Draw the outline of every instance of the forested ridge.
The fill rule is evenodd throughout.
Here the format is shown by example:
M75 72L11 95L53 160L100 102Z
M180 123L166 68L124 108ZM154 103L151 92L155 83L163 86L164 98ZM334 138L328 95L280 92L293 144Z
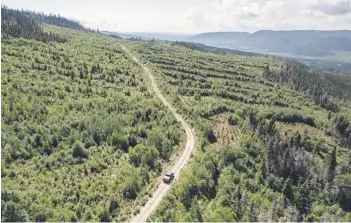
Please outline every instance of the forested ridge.
M197 133L196 150L187 168L173 185L169 193L149 220L156 221L351 221L351 138L350 77L348 73L336 74L332 71L315 71L301 65L254 54L249 56L238 53L221 52L195 44L145 40L124 40L94 33L75 26L61 27L70 22L50 23L33 16L25 22L29 12L8 10L4 15L5 28L25 31L18 34L9 30L2 40L2 107L1 168L2 184L1 221L127 221L145 203L156 184L156 178L167 170L169 163L183 148L184 133L172 115L154 95L142 70L120 47L120 43L128 47L150 70L164 96L192 126ZM65 40L60 41L44 37L49 33Z
M48 33L43 31L43 29L34 18L31 17L29 12L25 13L17 10L9 9L5 6L1 6L1 31L2 37L1 35L2 40L4 39L13 37L18 38L20 37L30 39L35 39L39 41L45 42L54 41L61 42L65 42L66 40L58 35L50 32ZM44 15L41 16L44 17Z
M330 71L317 70L309 68L306 66L296 62L288 61L282 65L280 70L271 70L267 66L264 72L264 78L269 80L308 94L312 96L317 104L324 108L329 110L328 119L331 117L331 113L339 111L340 102L346 103L349 107L351 103L351 80L350 82L351 74L349 73L343 74L339 74L339 72L334 71L334 73ZM340 144L351 149L351 123L343 116L339 116L334 119L335 129L328 132L328 134L332 135L339 139Z
M21 11L21 13L22 13L30 18L32 18L37 21L41 23L44 23L67 28L81 30L89 30L86 28L77 21L73 21L73 20L62 17L60 15L52 14L46 15L48 14L33 12L35 11Z
M316 103L327 109L334 111L334 112L338 110L338 106L334 103L335 99L347 101L347 103L350 103L351 97L351 84L350 77L351 75L347 76L335 74L329 71L325 71L313 69L310 68L305 65L292 61L287 61L281 66L280 70L271 70L267 66L264 72L264 77L269 80L283 85L291 88L295 90L305 92L311 95L316 99Z

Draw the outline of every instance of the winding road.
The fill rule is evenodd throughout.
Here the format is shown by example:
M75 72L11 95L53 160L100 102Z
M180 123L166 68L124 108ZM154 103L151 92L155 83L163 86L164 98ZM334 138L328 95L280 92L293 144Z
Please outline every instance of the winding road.
M186 122L182 116L178 114L172 106L166 99L162 94L158 88L153 76L147 67L140 62L125 46L121 44L122 49L137 63L141 66L147 75L151 82L152 87L158 97L164 104L172 113L176 119L180 122L186 133L187 139L186 143L185 148L182 154L178 159L170 171L171 171L175 174L175 178L173 182L178 178L181 170L186 164L189 159L191 154L195 147L195 136L190 126ZM162 182L161 178L158 183L159 185L157 189L152 196L147 202L141 209L139 213L130 220L132 222L145 222L146 220L156 208L160 203L162 199L170 188L171 184L166 184Z

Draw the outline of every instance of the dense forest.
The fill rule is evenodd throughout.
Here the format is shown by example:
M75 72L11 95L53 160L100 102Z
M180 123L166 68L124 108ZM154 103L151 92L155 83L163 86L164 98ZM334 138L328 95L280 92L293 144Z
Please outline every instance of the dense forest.
M2 182L1 221L126 221L144 203L156 184L156 178L164 172L173 155L179 151L184 137L181 127L149 89L147 80L139 67L132 63L128 56L124 53L115 39L84 31L44 25L40 28L44 31L34 36L9 36L2 39L2 77L1 81L2 105L1 145L2 149L1 172ZM54 41L42 41L40 36L46 33L53 33L66 39L65 43ZM27 17L18 12L17 17ZM31 29L20 26L21 30Z
M318 104L325 108L336 112L338 108L337 104L333 102L335 99L347 101L348 104L351 97L351 82L349 78L350 74L347 76L335 74L331 72L317 70L313 70L308 67L297 62L292 61L288 61L282 65L280 70L271 70L267 66L264 72L264 77L269 80L291 88L295 90L305 92L313 96Z
M314 98L316 103L322 107L329 110L328 119L330 119L331 113L339 111L339 106L340 102L344 102L348 106L350 106L351 92L351 85L350 74L340 74L336 72L316 70L312 70L306 66L293 61L289 61L282 65L280 71L270 70L268 66L264 72L264 78L270 80L299 91L308 93ZM351 124L343 115L334 120L336 130L327 132L340 140L340 144L351 149Z
M60 15L52 14L46 15L48 14L34 12L32 11L21 11L21 13L32 19L41 23L44 23L67 28L81 30L89 30L86 28L77 21L73 21L73 20L62 17Z
M161 91L195 130L197 148L188 165L149 220L156 221L351 221L351 137L350 72L337 73L330 71L313 70L300 64L258 55L243 55L239 52L225 52L196 44L135 39L125 40L90 32L61 17L30 12L12 10L2 7L2 33L2 77L1 174L2 180L1 221L126 221L141 208L157 185L157 178L164 173L183 148L184 133L180 125L150 89L150 84L140 67L122 50L120 43L128 47L150 69Z
M1 6L1 29L2 39L11 38L11 37L16 38L23 37L21 38L33 39L44 42L54 41L61 42L65 42L66 40L58 35L51 32L44 32L42 27L30 16L23 12L6 8L6 6Z

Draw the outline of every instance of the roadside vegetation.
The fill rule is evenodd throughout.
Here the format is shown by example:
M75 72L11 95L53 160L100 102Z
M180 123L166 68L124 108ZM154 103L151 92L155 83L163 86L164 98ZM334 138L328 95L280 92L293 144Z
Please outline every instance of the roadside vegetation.
M148 79L141 68L119 47L121 42L149 68L164 96L192 126L196 132L196 150L188 166L149 220L156 221L351 221L351 143L350 72L337 74L333 71L324 72L274 58L223 50L189 43L134 39L126 40L105 36L58 17L27 12L9 11L2 7L2 27L8 27L2 36L2 126L2 153L1 168L2 184L1 221L127 221L146 201L156 185L156 178L162 173L174 155L182 150L185 135L180 125L150 89ZM18 27L27 31L17 33Z
M351 155L350 117L351 111L348 85L350 74L335 75L330 72L313 71L302 65L259 56L236 55L232 53L207 51L202 48L198 50L192 45L183 44L179 46L165 42L140 41L129 43L135 52L141 56L144 63L153 70L163 91L183 115L187 117L197 131L198 141L198 148L187 170L183 172L179 180L149 220L154 221L351 221L350 169ZM228 125L233 128L227 131Z

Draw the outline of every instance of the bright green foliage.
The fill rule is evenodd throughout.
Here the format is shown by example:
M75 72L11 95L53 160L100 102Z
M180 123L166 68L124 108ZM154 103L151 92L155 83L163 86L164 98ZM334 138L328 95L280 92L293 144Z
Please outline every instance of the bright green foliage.
M237 125L239 123L240 117L238 115L234 114L230 114L228 117L228 123L232 125Z
M119 40L129 47L153 73L160 89L166 97L194 128L197 134L197 149L190 163L150 220L159 221L351 221L350 206L351 199L350 188L350 132L351 114L350 103L347 97L325 99L318 91L326 85L321 81L315 94L306 90L301 83L314 83L307 76L306 82L300 81L298 73L292 72L297 81L289 84L279 82L279 73L272 73L273 79L267 78L267 69L278 70L283 63L273 58L254 55L235 55L213 50L191 50L187 44L175 44L159 41L126 41L84 31L73 30L44 25L44 31L55 33L66 39L66 43L45 43L34 40L18 38L6 38L2 43L2 221L124 221L137 211L137 207L144 203L163 166L180 146L184 136L180 126L171 114L149 89L149 82L142 70L120 47ZM239 141L232 147L216 146L214 115L229 113L228 122L241 132ZM332 82L338 87L341 76ZM338 105L332 114L329 105ZM308 132L319 132L318 136ZM302 126L308 126L308 131Z
M145 200L157 177L163 170L163 165L180 146L184 135L180 126L169 111L148 89L149 82L139 66L135 64L122 50L116 39L87 32L45 25L43 31L55 33L67 39L66 43L51 42L47 43L20 38L8 38L2 41L2 193L8 194L7 198L2 197L2 221L120 221L127 220Z
M133 164L137 166L142 165L146 165L150 167L150 168L154 168L155 164L159 157L159 153L157 149L154 147L148 147L140 144L129 150L129 156L130 160Z
M337 183L350 174L349 162L351 153L348 147L349 127L351 110L349 101L344 98L329 98L338 108L328 121L329 109L318 101L314 95L299 89L294 90L265 79L264 74L268 64L271 70L278 70L284 62L267 57L232 55L221 52L209 52L193 50L165 42L135 41L129 44L140 56L145 64L151 68L168 100L172 101L182 115L186 116L197 131L199 149L195 153L188 169L183 172L178 182L150 219L158 221L305 221L331 220L336 221L350 221L351 217L348 206L350 199L347 182ZM228 123L241 130L240 140L235 147L217 147L212 116L228 112ZM290 132L283 132L277 126L297 126ZM302 127L307 125L311 132L318 132L319 136L311 134ZM328 169L336 170L331 172L333 177L328 181ZM321 84L320 89L328 85ZM300 78L294 70L295 77ZM334 86L339 82L334 80Z
M75 158L88 158L89 156L89 155L88 151L84 148L83 147L83 146L80 141L76 141L73 145L73 149L72 156Z

